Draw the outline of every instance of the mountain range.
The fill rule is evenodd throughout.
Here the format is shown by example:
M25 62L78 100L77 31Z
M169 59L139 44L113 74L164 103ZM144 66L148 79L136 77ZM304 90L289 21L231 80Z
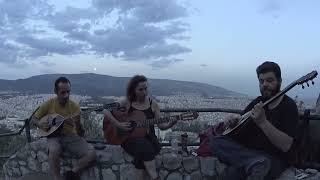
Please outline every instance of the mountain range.
M26 94L32 94L53 93L54 86L54 82L58 77L63 76L67 77L71 82L71 89L73 94L96 96L121 96L125 94L126 87L129 77L119 77L90 73L85 73L81 74L48 74L33 76L25 79L9 80L0 79L0 91L17 91ZM206 97L243 96L242 94L220 87L203 83L162 79L148 79L149 87L149 91L152 95L163 96L173 95L179 93L195 93Z

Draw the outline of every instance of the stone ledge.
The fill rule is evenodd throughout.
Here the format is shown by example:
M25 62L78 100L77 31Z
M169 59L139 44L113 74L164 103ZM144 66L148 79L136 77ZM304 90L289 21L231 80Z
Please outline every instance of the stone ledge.
M163 148L160 153L156 158L156 162L160 177L165 180L204 180L208 179L217 180L221 180L227 166L214 157L200 157L190 156L184 157L178 154L173 154L169 148ZM113 180L137 180L134 176L134 167L131 163L133 159L131 156L124 152L120 146L107 145L103 150L97 150L98 160L95 166L88 169L82 173L81 178L83 180L100 180L104 179ZM17 180L23 176L35 177L35 174L39 174L39 177L43 177L43 175L48 174L48 159L46 142L45 138L31 143L22 148L7 160L3 167L5 178L7 180ZM64 160L61 161L61 173L71 169L71 167L78 161L67 155ZM282 176L277 180L286 180L293 179L296 171L294 168L290 168L282 174ZM312 176L305 179L320 179L320 173L315 170L307 170Z
M163 148L160 153L156 158L156 164L162 178L165 179L178 179L197 180L203 177L218 177L220 172L215 171L217 168L208 163L219 161L215 157L204 158L200 158L193 156L183 157L178 154L172 154L169 148ZM106 145L105 149L101 150L97 150L98 161L96 165L88 169L82 173L82 179L95 180L103 179L120 180L135 180L134 173L134 167L131 163L133 159L131 156L124 152L120 146ZM48 172L48 160L46 140L42 139L28 144L7 160L3 167L6 180L18 179L20 177L25 175L38 173L47 174ZM61 162L61 173L71 169L73 165L78 161L67 155ZM225 167L223 165L217 169L222 169ZM202 165L204 170L200 170Z

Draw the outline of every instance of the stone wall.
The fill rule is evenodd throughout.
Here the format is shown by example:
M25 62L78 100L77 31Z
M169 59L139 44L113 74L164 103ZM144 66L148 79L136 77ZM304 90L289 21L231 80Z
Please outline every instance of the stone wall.
M197 157L192 155L185 157L172 153L170 148L163 148L160 154L156 158L156 162L161 178L165 180L221 180L222 176L225 172L226 166L220 162L214 157ZM83 172L81 176L81 180L100 180L104 179L111 180L137 180L134 175L134 167L131 163L132 157L125 153L120 146L106 145L103 150L97 150L98 160L97 164ZM42 180L44 176L43 175L48 173L48 158L47 153L46 140L42 139L28 144L8 159L3 168L6 180L18 180L22 176L26 177L26 175L35 174ZM294 177L300 173L304 173L310 177L304 178L304 180L320 180L320 174L317 170L309 169L304 171L293 168L290 168L284 172L278 180L288 180L297 179ZM61 173L71 169L76 160L71 158L68 154L67 156L61 163L62 166ZM38 180L33 176L29 176L28 180ZM48 180L51 178L46 178L44 179Z
M169 148L163 148L160 154L156 158L156 162L161 178L168 180L179 180L220 179L220 178L225 168L225 165L219 162L216 158L212 157L205 158L192 156L183 157L180 155L172 153ZM97 150L98 162L95 166L83 172L81 176L83 180L100 180L104 179L113 180L135 180L134 173L134 167L131 163L132 157L125 153L120 146L106 145L103 150ZM48 173L48 158L47 153L46 140L42 139L28 144L14 155L10 157L3 167L6 180L13 180L28 174L41 173ZM66 158L61 163L62 166L61 170L62 174L65 170L70 170L72 166L76 161L76 159Z

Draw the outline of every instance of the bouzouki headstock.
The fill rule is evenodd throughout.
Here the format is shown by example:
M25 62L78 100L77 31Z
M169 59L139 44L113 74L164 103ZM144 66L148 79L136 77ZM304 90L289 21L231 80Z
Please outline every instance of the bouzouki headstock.
M311 72L306 75L302 77L295 81L297 82L294 82L298 85L302 85L303 90L305 86L303 85L306 84L307 84L308 88L310 86L308 82L311 81L313 86L314 84L314 83L313 79L317 77L318 74L317 71L313 71Z

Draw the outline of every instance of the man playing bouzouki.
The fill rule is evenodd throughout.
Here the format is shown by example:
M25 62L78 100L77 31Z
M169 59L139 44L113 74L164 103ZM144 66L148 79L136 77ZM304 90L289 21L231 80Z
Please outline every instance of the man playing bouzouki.
M250 111L251 121L246 124L235 136L223 136L211 137L209 145L214 155L223 162L229 165L224 180L239 180L243 179L252 180L271 180L275 179L289 166L289 162L293 155L296 134L299 117L297 107L294 101L286 95L283 95L268 105L264 107L262 103L269 99L279 92L282 80L280 67L276 63L267 61L257 67L256 71L259 82L259 86L261 95L252 101L245 109L243 114ZM234 126L241 116L235 116L231 118L229 117L225 122L227 125Z
M83 136L83 132L80 121L80 106L75 102L69 99L71 88L71 84L69 80L64 77L59 77L55 82L54 91L57 96L43 103L40 107L35 113L33 119L34 124L42 130L42 132L50 132L55 126L50 127L50 124L55 124L49 120L57 114L64 117L64 123L53 133L49 136L47 136L48 149L49 153L48 159L49 163L49 170L52 175L54 180L62 180L62 176L60 174L60 157L63 151L67 151L79 158L78 164L74 166L71 171L67 171L65 176L68 178L80 179L80 171L84 169L93 163L96 159L96 155L93 147L84 140L81 136Z
M152 180L161 180L156 169L155 157L160 151L160 145L155 134L154 126L150 126L148 129L148 134L144 137L139 137L129 138L123 143L121 145L127 153L133 156L134 160L133 164L135 165L137 179L142 180L144 179L144 168ZM127 92L126 99L120 102L120 106L125 108L129 114L137 111L143 114L148 119L154 118L156 119L160 117L160 110L157 102L153 100L148 96L147 91L148 86L146 77L142 75L136 75L130 79L127 88ZM105 111L105 116L110 120L112 125L116 127L125 131L128 131L132 129L132 124L129 122L122 122L116 119L113 114L109 111ZM174 125L178 121L172 121L167 123L157 124L158 127L162 130L168 129Z

